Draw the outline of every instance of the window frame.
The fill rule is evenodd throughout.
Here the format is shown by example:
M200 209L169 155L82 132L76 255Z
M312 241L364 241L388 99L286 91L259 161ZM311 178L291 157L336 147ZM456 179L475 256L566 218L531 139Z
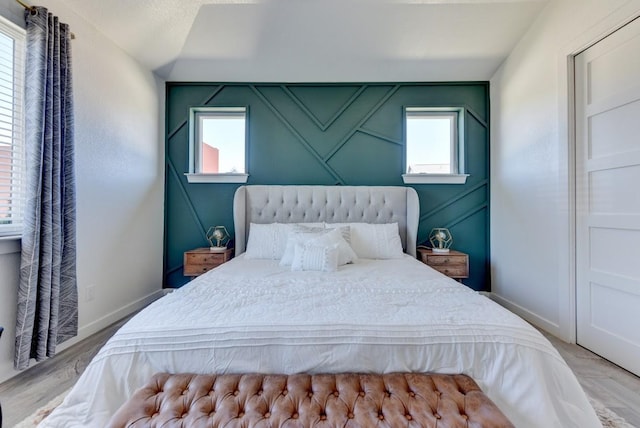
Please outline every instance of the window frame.
M197 106L199 107L189 107L189 172L185 174L189 183L246 183L249 176L248 172L249 134L249 106ZM200 171L200 162L202 155L202 148L200 142L201 129L200 124L207 115L215 116L228 113L233 114L243 113L245 122L244 161L245 173L204 173Z
M23 213L24 207L26 166L25 161L25 117L24 112L25 104L24 91L26 54L25 50L26 38L26 31L0 15L0 32L13 41L12 76L10 119L5 121L6 127L11 143L7 165L10 165L8 189L7 193L9 196L8 205L12 221L7 224L0 224L0 240L21 239L24 217Z
M465 173L465 152L464 148L465 142L464 126L465 110L463 107L457 107L403 106L403 140L404 144L403 157L403 172L402 176L404 184L466 184L466 179L470 175ZM449 117L453 118L451 126L450 157L451 155L451 172L447 173L408 173L408 150L407 127L408 117L414 114L433 117Z

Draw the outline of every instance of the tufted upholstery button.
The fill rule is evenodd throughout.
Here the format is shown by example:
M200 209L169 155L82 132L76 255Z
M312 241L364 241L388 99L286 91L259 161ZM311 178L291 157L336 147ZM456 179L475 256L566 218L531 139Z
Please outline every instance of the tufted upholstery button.
M186 389L182 391L181 395L186 395L188 391L187 389Z
M354 426L371 426L370 419L378 420L379 425L398 426L433 426L435 421L438 426L498 426L509 428L513 426L470 377L462 375L449 375L414 373L370 374L357 374L353 373L331 374L263 375L259 374L207 375L158 373L116 412L107 426L111 428L134 425L136 421L146 420L150 426L164 420L179 419L177 425L186 425L192 421L201 420L216 426L254 426L267 425L280 426L289 418L295 425L309 426L307 415L323 425L336 426L338 420ZM392 404L387 406L386 396L394 391L405 391L394 395ZM441 406L429 408L436 402L447 403ZM255 402L262 404L262 411L255 407ZM155 393L161 387L166 394ZM188 398L181 395L184 391L189 391ZM340 396L339 401L328 398Z

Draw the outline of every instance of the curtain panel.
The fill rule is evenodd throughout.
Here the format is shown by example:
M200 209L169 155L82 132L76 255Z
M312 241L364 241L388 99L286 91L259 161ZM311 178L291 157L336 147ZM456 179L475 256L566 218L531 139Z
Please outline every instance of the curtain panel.
M56 345L77 335L78 299L76 275L75 189L72 80L71 59L71 34L68 27L41 6L25 12L27 35L26 54L25 105L26 195L18 300L14 366L20 370L28 367L31 357L39 361L55 355Z

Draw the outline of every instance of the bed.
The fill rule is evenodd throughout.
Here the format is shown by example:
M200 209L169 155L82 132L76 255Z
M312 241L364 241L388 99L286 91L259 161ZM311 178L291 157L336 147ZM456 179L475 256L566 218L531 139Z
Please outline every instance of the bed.
M415 256L420 204L415 190L407 187L331 186L242 186L234 197L234 212L236 257L148 306L122 327L97 354L65 400L40 426L47 427L103 427L117 408L155 373L367 373L422 372L469 375L517 427L597 427L601 425L573 373L550 343L525 321L480 294L420 263ZM364 231L386 245L352 241L352 247L389 256L376 259L361 257L332 271L293 270L274 257L255 257L257 252L268 253L283 245L283 229L305 225L314 228L334 228ZM325 264L338 246L333 246L321 258ZM300 262L300 246L296 243L294 263ZM395 225L395 235L387 235L390 225ZM311 266L318 259L310 256Z

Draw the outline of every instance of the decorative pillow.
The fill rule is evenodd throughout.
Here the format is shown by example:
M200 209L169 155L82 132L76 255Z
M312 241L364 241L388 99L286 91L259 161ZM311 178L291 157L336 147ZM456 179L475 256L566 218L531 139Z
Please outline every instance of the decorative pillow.
M336 229L330 229L320 236L310 241L315 245L338 245L338 267L347 264L352 263L358 259L357 255L349 244L345 236L350 236L350 227L341 227Z
M393 259L403 257L403 251L397 223L374 224L366 223L327 223L325 227L332 228L350 226L351 246L358 258L377 259Z
M300 224L292 228L288 233L284 251L280 263L281 266L290 266L294 256L294 251L296 243L302 243L308 240L326 233L326 229L324 229L324 224L319 227L308 227Z
M286 238L288 231L288 225L279 223L261 224L251 223L250 225L245 257L251 259L277 259L282 256L286 243Z
M317 245L311 242L303 243L299 243L295 244L294 251L294 256L291 269L293 271L312 271L335 272L338 267L338 244L328 245Z
M338 264L341 265L351 263L358 258L346 239L350 239L350 228L347 226L338 228L330 229L306 228L302 229L296 228L290 232L288 238L284 253L280 263L281 266L288 266L292 264L294 256L294 252L296 244L313 243L319 245L330 245L337 244L339 252Z
M289 232L295 229L303 226L303 224L293 223L270 223L266 224L250 223L249 234L246 247L245 257L249 259L281 259L284 253ZM304 225L304 227L323 227L323 223L310 223Z

